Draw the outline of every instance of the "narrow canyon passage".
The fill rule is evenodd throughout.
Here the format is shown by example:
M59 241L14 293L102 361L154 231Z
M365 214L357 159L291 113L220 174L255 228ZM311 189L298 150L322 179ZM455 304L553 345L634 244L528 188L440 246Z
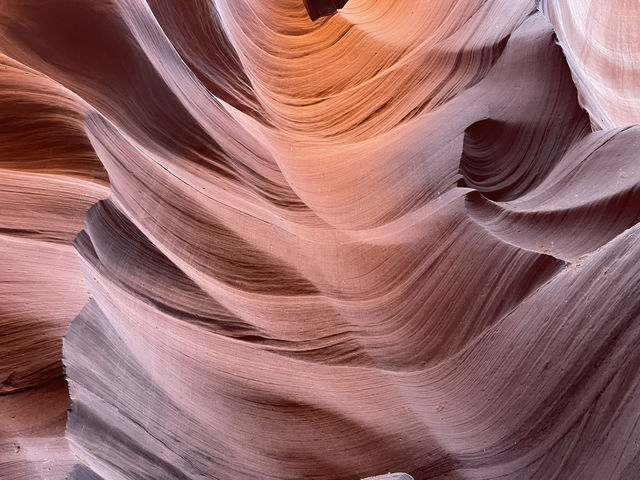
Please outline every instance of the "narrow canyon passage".
M91 479L352 480L401 471L416 479L632 479L640 477L640 296L640 79L638 75L640 2L585 0L278 0L0 0L0 421L0 479Z

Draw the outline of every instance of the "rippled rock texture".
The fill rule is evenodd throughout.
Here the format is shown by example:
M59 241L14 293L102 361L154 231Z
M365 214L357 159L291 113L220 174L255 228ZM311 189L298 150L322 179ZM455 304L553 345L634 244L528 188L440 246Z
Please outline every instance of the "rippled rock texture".
M633 479L640 476L640 181L638 109L638 2L626 1L434 0L262 1L252 0L2 0L0 11L0 326L0 472L9 478L134 479L355 479L403 471L417 479ZM390 474L380 478L409 479L408 475Z
M629 0L614 0L608 3L596 0L541 0L541 10L552 22L557 32L559 43L565 52L581 97L581 102L589 113L595 129L606 129L640 123L640 27L640 2Z

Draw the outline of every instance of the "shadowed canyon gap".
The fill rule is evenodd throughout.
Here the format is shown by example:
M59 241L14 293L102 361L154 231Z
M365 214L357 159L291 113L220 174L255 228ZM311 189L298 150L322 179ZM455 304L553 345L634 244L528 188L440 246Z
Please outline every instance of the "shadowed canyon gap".
M0 0L0 479L163 479L348 480L400 472L425 479L635 479L640 477L640 161L639 2L628 0L322 0ZM400 473L380 478L408 480Z

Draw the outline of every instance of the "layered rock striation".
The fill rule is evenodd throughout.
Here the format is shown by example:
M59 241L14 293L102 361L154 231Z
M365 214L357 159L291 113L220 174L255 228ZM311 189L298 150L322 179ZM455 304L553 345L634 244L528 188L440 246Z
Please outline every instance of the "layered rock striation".
M635 2L541 2L541 13L530 0L352 0L348 2L210 0L4 0L0 12L0 206L2 361L0 373L0 461L13 478L130 479L354 479L401 471L417 479L630 479L639 476L640 300L640 170L633 46L634 24L619 19L636 13ZM597 59L602 45L611 47L605 76ZM68 400L62 375L62 355L72 403L63 433Z

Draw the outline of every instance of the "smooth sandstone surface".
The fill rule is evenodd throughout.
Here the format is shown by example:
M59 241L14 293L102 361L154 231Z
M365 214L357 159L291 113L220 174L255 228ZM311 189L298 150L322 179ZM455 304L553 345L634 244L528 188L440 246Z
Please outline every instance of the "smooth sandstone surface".
M71 244L83 224L84 215L94 203L108 195L107 177L88 140L82 124L82 102L55 81L0 52L0 478L10 480L63 479L78 460L72 454L64 437L67 411L70 405L67 385L63 377L62 338L70 322L88 300L89 292L81 276L80 264Z
M15 479L385 479L633 479L640 476L640 238L640 139L637 66L637 1L422 0L278 1L236 0L2 0L0 16L0 478Z
M595 129L606 129L640 123L640 19L640 2L633 0L613 0L605 2L597 0L541 0L541 11L550 19L557 33L559 42L565 52L581 97L581 103L591 116Z
M410 475L402 473L389 473L389 474L374 477L370 477L367 479L363 479L366 480L415 480Z

